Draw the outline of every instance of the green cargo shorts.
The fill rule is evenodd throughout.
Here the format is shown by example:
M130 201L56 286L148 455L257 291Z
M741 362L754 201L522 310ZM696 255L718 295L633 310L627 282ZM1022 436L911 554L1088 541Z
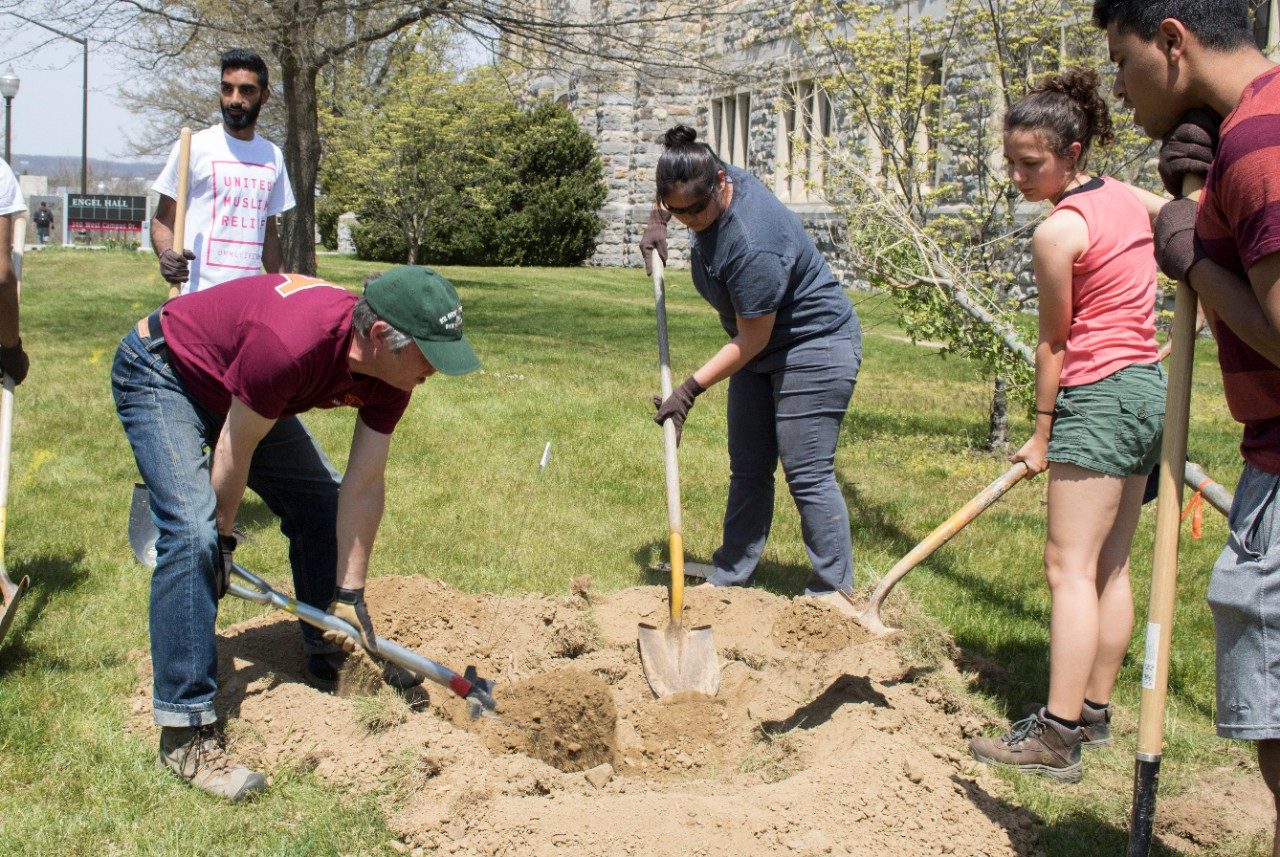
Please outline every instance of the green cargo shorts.
M1074 464L1103 474L1122 478L1137 474L1148 475L1159 461L1164 419L1166 379L1163 369L1157 364L1134 364L1093 383L1060 389L1055 405L1055 417L1047 455L1048 461Z

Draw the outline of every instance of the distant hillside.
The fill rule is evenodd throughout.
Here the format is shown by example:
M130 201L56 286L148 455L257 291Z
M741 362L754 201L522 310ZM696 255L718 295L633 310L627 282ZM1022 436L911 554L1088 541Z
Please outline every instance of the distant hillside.
M23 174L54 176L60 175L79 176L80 158L76 156L63 156L33 155L14 153L11 165L16 173ZM113 177L154 179L163 167L163 162L144 162L116 161L93 158L89 158L89 174L96 180Z

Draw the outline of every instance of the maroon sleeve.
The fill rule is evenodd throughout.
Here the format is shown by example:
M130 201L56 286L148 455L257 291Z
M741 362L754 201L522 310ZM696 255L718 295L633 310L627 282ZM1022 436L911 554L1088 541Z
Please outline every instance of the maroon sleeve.
M1225 135L1215 160L1219 180L1215 185L1216 203L1232 233L1242 267L1246 272L1264 257L1280 251L1280 115L1256 115L1244 120Z
M256 323L249 326L241 340L236 356L227 369L224 382L228 391L247 405L256 413L269 419L279 419L283 414L289 401L299 388L304 369L290 355L274 332L262 325Z
M358 409L359 418L371 429L383 434L391 434L407 408L411 397L409 392L388 388L393 390L396 395L388 396L386 402L372 402Z

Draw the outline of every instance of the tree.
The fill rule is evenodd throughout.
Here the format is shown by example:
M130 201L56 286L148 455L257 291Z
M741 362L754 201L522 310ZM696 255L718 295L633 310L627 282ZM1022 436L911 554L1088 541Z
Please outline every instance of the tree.
M19 9L24 16L58 24L69 32L117 42L131 48L143 69L154 73L159 89L167 84L166 71L191 56L212 56L229 45L264 46L277 67L284 122L283 150L298 206L284 220L285 267L296 272L314 273L315 189L323 151L319 131L320 94L318 84L323 71L422 22L454 26L499 53L517 55L535 71L539 63L576 63L598 69L614 64L640 64L685 70L699 63L689 56L682 31L672 23L729 17L736 13L710 0L692 0L670 6L644 4L636 14L602 15L595 4L561 0L261 0L248 4L230 4L217 0L0 0L0 11Z
M947 350L977 361L996 376L988 444L994 447L1007 443L1006 390L1026 402L1032 393L1029 350L1016 327L1015 313L1035 298L1024 249L1036 216L1019 209L1019 195L1006 178L1000 156L1002 115L1042 75L1076 63L1097 67L1106 62L1105 43L1090 23L1090 0L951 0L939 15L916 15L915 4L869 0L819 0L797 21L797 35L820 48L832 71L823 84L851 114L849 140L827 152L826 194L848 223L846 252L872 285L890 290L912 335L947 342ZM1118 144L1091 154L1090 169L1129 180L1140 179L1150 149L1128 122L1117 122Z

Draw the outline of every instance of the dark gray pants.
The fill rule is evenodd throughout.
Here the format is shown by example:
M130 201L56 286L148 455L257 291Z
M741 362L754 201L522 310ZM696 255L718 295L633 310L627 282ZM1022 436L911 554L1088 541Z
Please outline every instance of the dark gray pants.
M728 446L730 462L730 483L723 529L723 543L713 556L715 570L709 579L717 586L744 585L753 577L771 528L774 502L774 475L779 461L800 515L804 544L814 568L806 583L806 594L852 590L853 559L847 506L835 477L834 462L839 431L852 395L861 359L861 330L856 316L836 334L807 341L758 361L749 369L740 370L730 379L728 398Z

